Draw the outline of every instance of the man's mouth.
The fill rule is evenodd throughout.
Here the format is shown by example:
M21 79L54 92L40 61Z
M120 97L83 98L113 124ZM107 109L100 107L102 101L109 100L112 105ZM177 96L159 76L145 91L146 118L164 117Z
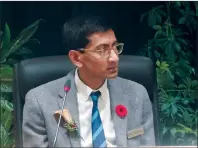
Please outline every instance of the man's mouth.
M119 66L115 66L111 67L106 68L109 70L114 70Z

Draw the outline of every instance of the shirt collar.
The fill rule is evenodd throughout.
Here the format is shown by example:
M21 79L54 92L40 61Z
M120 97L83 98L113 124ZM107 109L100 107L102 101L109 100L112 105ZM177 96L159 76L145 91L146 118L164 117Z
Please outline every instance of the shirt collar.
M84 96L83 99L84 101L88 101L90 95L92 91L100 91L101 93L101 97L99 98L105 99L105 97L103 97L106 92L107 88L107 81L106 79L104 83L99 89L95 90L92 89L82 82L82 81L79 77L78 72L78 68L76 68L75 73L75 81L77 92Z

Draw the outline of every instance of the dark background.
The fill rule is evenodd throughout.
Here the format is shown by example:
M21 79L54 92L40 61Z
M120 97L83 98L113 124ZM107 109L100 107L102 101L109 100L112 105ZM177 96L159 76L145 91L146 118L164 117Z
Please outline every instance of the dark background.
M40 41L40 45L35 48L34 49L35 56L48 56L53 55L66 54L63 49L61 41L61 28L65 21L70 17L75 16L81 14L90 14L99 15L103 16L112 21L115 25L115 29L117 36L120 41L125 43L123 54L136 54L138 50L144 47L145 44L147 44L147 40L152 37L152 29L148 27L147 22L147 18L145 18L144 22L140 24L140 17L143 13L148 11L153 7L165 2L137 2L133 1L129 2L110 2L106 1L102 2L77 2L73 1L67 2L68 1L50 2L26 2L7 2L3 1L5 2L1 2L1 26L5 27L4 26L6 21L10 28L12 37L16 37L20 32L24 28L40 18L44 19L46 23L42 23L34 36Z

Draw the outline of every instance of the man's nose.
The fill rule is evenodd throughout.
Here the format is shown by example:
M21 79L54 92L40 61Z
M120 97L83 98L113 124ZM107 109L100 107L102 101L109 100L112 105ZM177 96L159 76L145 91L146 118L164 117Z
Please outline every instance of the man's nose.
M117 53L113 50L111 50L110 53L109 57L109 61L113 62L117 62L119 59L118 54L115 54Z

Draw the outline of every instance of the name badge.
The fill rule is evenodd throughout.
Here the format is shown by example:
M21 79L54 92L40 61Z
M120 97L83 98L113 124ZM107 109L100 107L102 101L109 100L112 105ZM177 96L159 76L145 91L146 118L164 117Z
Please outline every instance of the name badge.
M144 133L144 129L142 128L138 128L128 131L127 136L128 139L130 139L140 135L143 135Z

